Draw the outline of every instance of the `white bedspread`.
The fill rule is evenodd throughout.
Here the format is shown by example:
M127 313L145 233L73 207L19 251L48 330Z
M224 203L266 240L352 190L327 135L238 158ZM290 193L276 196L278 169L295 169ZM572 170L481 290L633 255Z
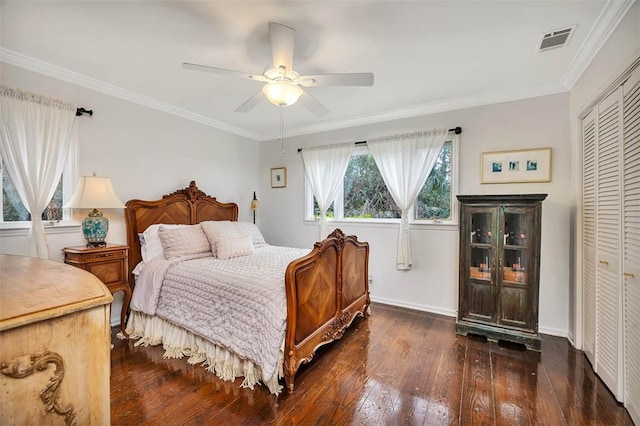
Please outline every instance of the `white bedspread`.
M232 351L242 358L250 360L261 368L263 376L268 381L276 372L280 347L283 341L286 324L286 298L284 284L284 274L287 266L291 261L308 254L310 250L269 246L255 249L254 255L222 260L209 256L197 256L169 260L154 258L145 266L137 280L131 304L132 309L162 318Z

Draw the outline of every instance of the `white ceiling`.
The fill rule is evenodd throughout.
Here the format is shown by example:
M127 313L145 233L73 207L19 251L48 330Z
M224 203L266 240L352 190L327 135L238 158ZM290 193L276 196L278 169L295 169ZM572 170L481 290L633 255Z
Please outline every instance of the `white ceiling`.
M303 74L355 72L374 72L374 87L314 87L305 89L332 111L321 119L299 105L285 108L285 137L465 107L566 91L572 86L634 0L430 1L124 1L0 1L0 60L258 140L275 139L279 134L279 108L264 101L248 113L238 113L233 110L261 89L260 82L182 69L183 61L261 74L271 61L267 22L275 21L297 29L293 69ZM540 53L536 52L542 33L576 24L575 33L567 46Z

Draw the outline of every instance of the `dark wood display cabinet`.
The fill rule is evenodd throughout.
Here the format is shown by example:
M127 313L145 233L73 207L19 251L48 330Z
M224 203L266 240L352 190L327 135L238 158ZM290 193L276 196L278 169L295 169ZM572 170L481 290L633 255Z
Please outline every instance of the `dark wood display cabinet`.
M490 341L503 340L523 344L529 349L540 351L540 341L538 330L540 244L541 236L541 205L547 194L524 194L520 195L458 195L460 203L459 303L456 332L463 335L471 333L485 336Z

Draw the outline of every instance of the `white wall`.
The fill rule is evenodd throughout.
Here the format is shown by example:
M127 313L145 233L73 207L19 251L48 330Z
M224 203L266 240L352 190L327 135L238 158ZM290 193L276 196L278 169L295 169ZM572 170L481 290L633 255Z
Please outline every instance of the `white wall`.
M571 193L576 207L571 213L572 245L572 251L575 255L572 261L572 285L570 289L570 296L573 309L570 316L570 337L578 348L582 348L582 307L581 258L581 199L582 141L580 135L580 116L591 103L612 83L617 79L632 62L640 56L640 4L636 2L627 13L615 30L570 91L570 124L573 168Z
M260 144L260 190L261 208L258 214L258 222L268 242L273 244L309 247L318 239L318 225L304 222L304 172L301 158L297 151L299 147L363 140L376 136L435 127L463 126L460 142L460 194L525 193L549 193L543 204L540 298L540 331L552 334L567 335L569 315L569 216L571 200L568 196L570 175L569 112L568 93L442 113L402 120L285 139L285 154L281 156L279 140ZM395 253L398 225L371 225L342 223L338 226L346 233L358 235L359 239L370 243L370 273L373 278L372 299L452 316L457 312L458 263L458 232L456 227L412 226L412 248L414 255L414 269L408 272L395 270ZM536 147L552 147L552 183L482 185L479 181L479 161L481 152ZM287 187L283 189L270 189L270 169L279 166L287 167Z
M579 284L570 287L570 267L578 240L576 218L580 149L577 135L578 115L640 52L640 6L636 3L568 95L556 95L456 111L286 139L286 154L281 156L279 142L256 143L237 136L113 97L2 63L0 69L1 84L60 98L95 110L94 118L80 117L80 173L110 176L117 193L123 201L133 198L154 199L170 191L186 186L194 178L201 189L223 201L235 201L240 205L240 220L251 220L249 206L252 192L256 187L261 204L257 220L268 241L273 244L310 247L318 236L318 225L303 222L304 174L297 147L361 140L385 134L443 126L462 125L459 193L549 193L543 205L543 224L540 295L540 328L542 332L572 336L576 329L573 306L580 303ZM398 226L339 225L346 232L355 234L371 244L370 272L373 277L372 297L378 300L454 316L457 309L457 229L449 227L412 227L412 240L415 266L411 272L396 271L393 263ZM552 182L538 184L479 185L479 154L485 151L548 146L553 148ZM52 229L48 235L51 259L62 261L61 247L83 243L80 231L70 234ZM114 243L126 242L123 212L109 212L111 227L107 240ZM0 237L0 253L20 253L25 241L21 233L11 232ZM288 182L286 189L271 189L269 183L270 167L287 166Z
M80 176L95 172L100 176L111 177L115 192L123 202L132 199L158 199L163 195L188 186L191 180L195 180L200 189L224 202L238 202L240 220L251 220L250 204L254 191L258 186L258 143L254 141L101 93L2 63L1 68L2 84L57 98L94 110L93 117L84 116L79 118L80 157ZM84 244L80 229L76 228L74 233L62 233L58 230L50 230L48 237L50 259L62 261L61 247ZM126 243L124 211L104 211L111 223L107 239L109 243ZM0 234L0 253L23 254L25 232L11 232ZM119 319L120 306L116 303L112 311L112 319ZM88 212L82 211L80 217Z

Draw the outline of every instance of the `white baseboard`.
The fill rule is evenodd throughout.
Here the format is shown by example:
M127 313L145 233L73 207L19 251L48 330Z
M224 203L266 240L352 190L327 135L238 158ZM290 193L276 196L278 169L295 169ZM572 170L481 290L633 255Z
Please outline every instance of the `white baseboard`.
M456 318L458 312L454 310L444 309L439 307L427 305L419 304L414 304L403 301L392 299L371 296L371 300L374 302L411 309L447 316Z
M407 303L407 302L398 300L378 297L373 297L372 295L371 299L373 302L377 302L389 305L422 311L457 318L457 311L429 305ZM566 338L573 344L574 343L573 336L570 336L567 330L541 326L539 329L539 333Z
M545 334L560 337L567 338L568 336L568 332L567 330L563 330L550 327L539 326L539 333L541 334Z

